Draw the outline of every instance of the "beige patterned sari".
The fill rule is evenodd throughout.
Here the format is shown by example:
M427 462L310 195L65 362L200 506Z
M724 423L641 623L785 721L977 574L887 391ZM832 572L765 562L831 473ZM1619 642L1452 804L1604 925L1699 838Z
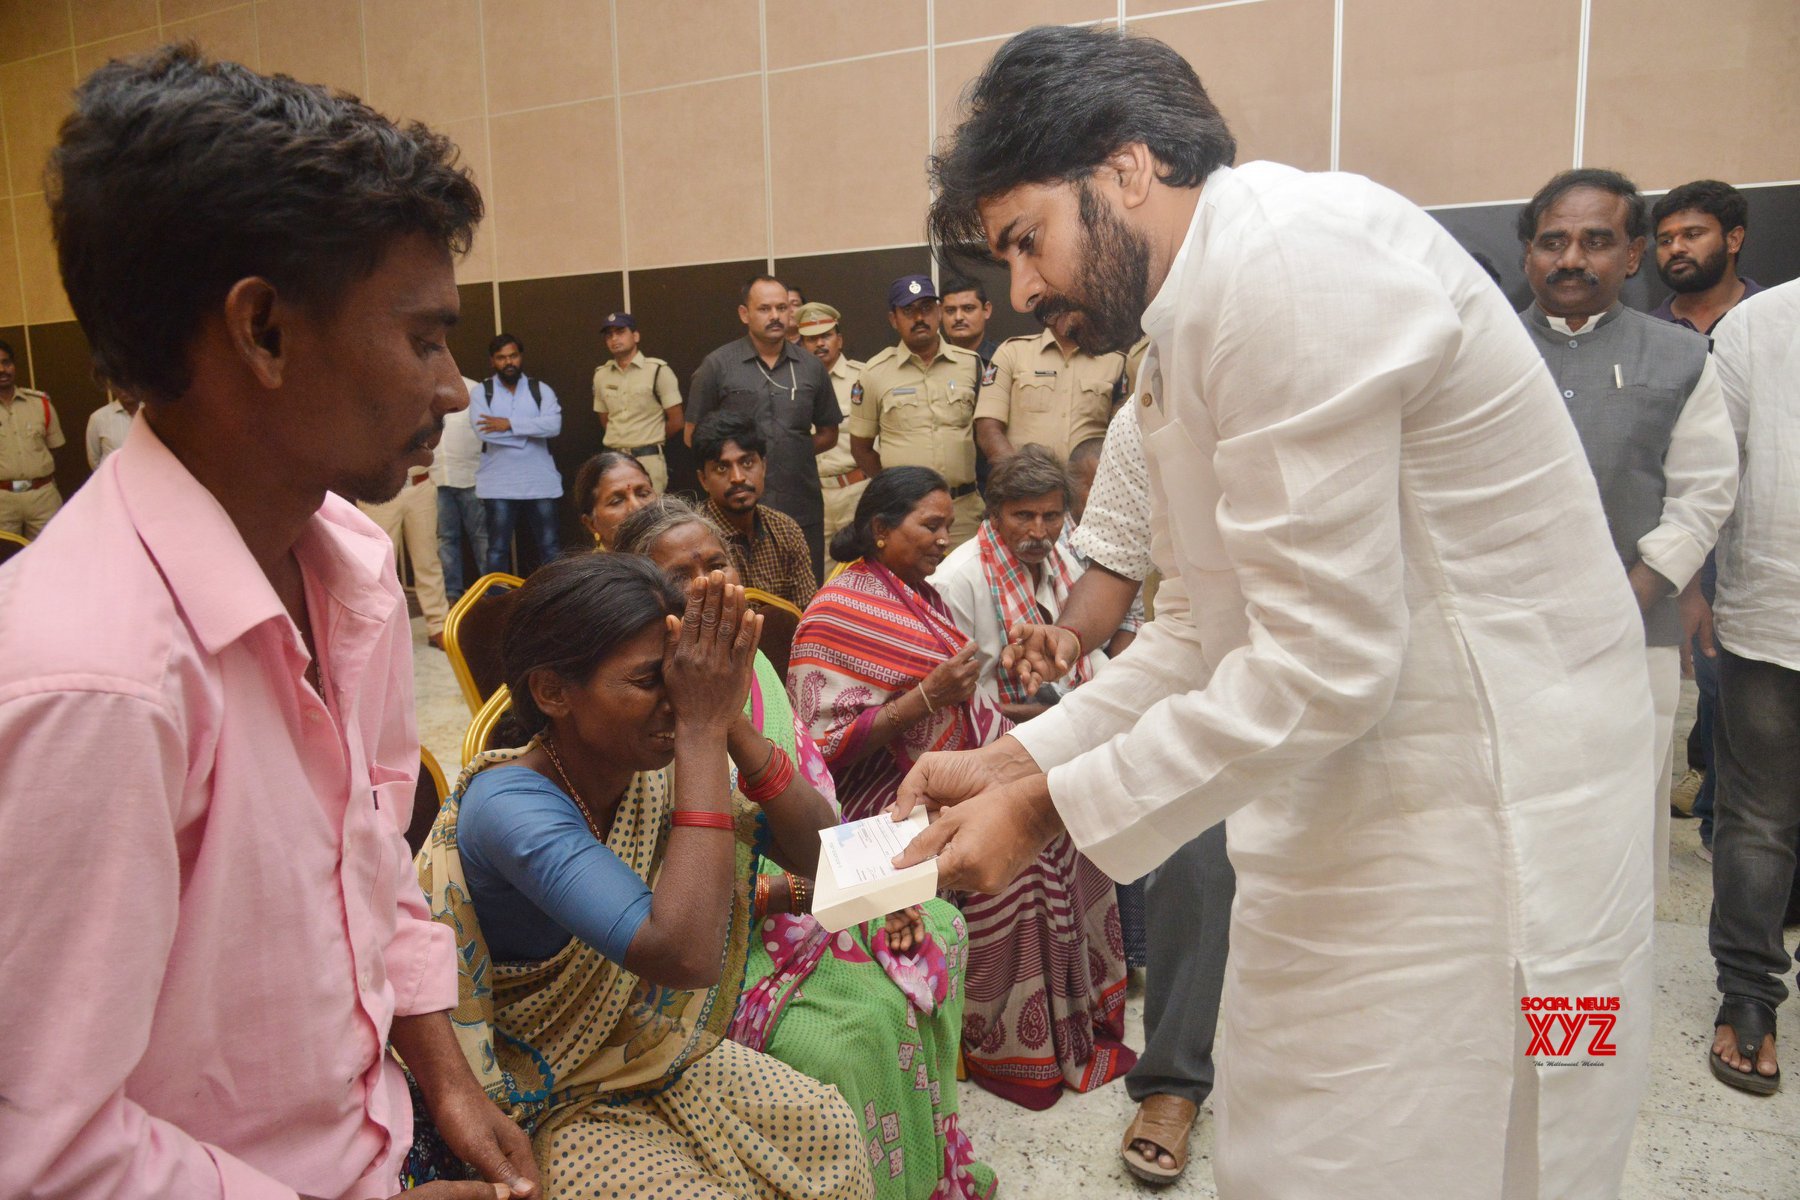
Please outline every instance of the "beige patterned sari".
M523 963L493 963L477 921L458 850L456 828L463 792L481 770L519 758L529 748L489 752L470 764L442 808L416 866L434 916L457 934L460 989L452 1020L466 1056L489 1095L531 1134L548 1197L721 1196L849 1200L873 1192L856 1120L837 1091L725 1039L742 981L750 924L748 886L736 889L720 984L704 992L677 991L643 980L575 938L551 958ZM605 845L653 887L659 877L674 804L670 770L639 774L620 804ZM758 814L741 796L733 796L738 819L738 878L748 881Z

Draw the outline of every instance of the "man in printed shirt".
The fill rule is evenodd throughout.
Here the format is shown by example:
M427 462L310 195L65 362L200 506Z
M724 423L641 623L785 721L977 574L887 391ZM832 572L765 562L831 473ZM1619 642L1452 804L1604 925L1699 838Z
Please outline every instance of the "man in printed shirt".
M459 313L452 254L466 249L483 204L448 140L415 126L404 132L353 99L172 47L100 69L81 86L51 159L53 216L64 285L103 375L145 401L146 413L44 536L0 575L0 859L11 902L0 911L9 1035L0 1064L0 1195L11 1197L382 1197L398 1192L414 1125L407 1085L387 1047L403 1056L446 1143L491 1183L429 1184L420 1200L532 1195L536 1173L527 1140L477 1086L447 1016L459 993L450 931L429 919L404 842L418 764L407 617L387 538L350 502L387 500L428 460L444 416L467 402L444 336Z
M745 413L715 412L702 421L694 433L693 452L699 464L696 474L707 499L702 511L720 530L725 547L738 568L744 586L769 592L804 610L817 590L817 577L813 571L805 536L798 523L786 514L763 504L768 446L754 419Z

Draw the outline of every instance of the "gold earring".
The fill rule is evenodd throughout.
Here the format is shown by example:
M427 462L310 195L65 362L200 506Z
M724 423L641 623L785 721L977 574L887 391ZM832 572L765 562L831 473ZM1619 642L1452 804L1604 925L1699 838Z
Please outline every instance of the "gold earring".
M885 538L877 538L877 549L881 549L885 548L886 542Z

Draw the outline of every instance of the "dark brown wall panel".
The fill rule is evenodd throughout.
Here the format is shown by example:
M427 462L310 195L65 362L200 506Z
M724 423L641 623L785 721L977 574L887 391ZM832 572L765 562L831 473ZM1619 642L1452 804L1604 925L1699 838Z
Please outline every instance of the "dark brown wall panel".
M88 417L107 403L105 390L94 378L89 344L77 321L71 321L31 326L32 386L49 393L66 439L63 447L55 451L57 485L66 500L90 475L85 452L85 436ZM20 379L24 379L24 340L9 338L20 352Z
M890 282L904 275L929 273L930 251L922 246L799 257L777 261L777 274L803 289L809 300L829 302L843 314L847 354L863 361L899 339L887 320L886 295ZM1013 313L1007 301L1004 269L990 268L977 275L995 308L988 330L998 341L1016 334L1037 332L1038 326L1029 316ZM939 277L948 279L950 272L943 271Z
M720 346L745 335L745 328L736 315L742 282L766 270L764 260L743 260L732 262L645 270L631 272L632 310L642 336L641 351L667 360L677 375L685 398L695 371L704 357ZM666 447L671 490L694 495L698 488L691 456L679 438Z
M985 286L993 311L989 326L989 334L998 342L1010 337L1041 333L1041 326L1030 315L1016 312L1012 309L1009 297L1009 275L1004 267L983 264L963 271ZM948 278L962 268L964 264L940 268L940 281Z
M565 501L560 508L562 536L565 545L583 544L587 537L566 497L581 463L601 449L602 431L592 407L592 374L607 355L600 327L601 319L622 306L623 282L620 273L608 273L508 282L499 284L499 306L504 331L520 338L525 348L525 370L553 386L563 409L562 433L550 445L564 483ZM485 378L492 368L483 360L480 377Z
M899 339L887 320L886 294L892 280L906 275L930 273L930 255L926 247L916 247L803 256L777 261L775 273L791 286L800 287L808 299L826 302L842 313L847 355L863 361Z
M1744 188L1749 207L1748 234L1738 264L1741 273L1768 287L1800 276L1800 185ZM1530 304L1532 297L1521 268L1521 246L1516 235L1516 221L1523 204L1510 203L1433 210L1431 214L1470 251L1480 251L1492 259L1501 274L1503 291L1518 309ZM1624 303L1645 310L1656 307L1669 294L1655 271L1653 246L1647 248L1639 273L1625 285Z
M450 331L448 343L462 374L471 378L484 378L490 371L486 346L496 332L492 284L484 282L459 285L458 289L461 309L460 321Z

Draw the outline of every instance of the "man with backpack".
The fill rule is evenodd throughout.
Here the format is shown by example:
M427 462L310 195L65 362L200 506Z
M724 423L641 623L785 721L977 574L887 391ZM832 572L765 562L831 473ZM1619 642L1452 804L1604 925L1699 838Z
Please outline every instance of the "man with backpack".
M538 565L558 556L557 503L562 493L561 479L550 452L549 440L561 432L561 409L551 385L524 374L522 342L512 334L500 333L490 342L489 353L494 373L470 391L469 419L484 447L476 478L476 490L485 510L488 532L487 572L510 571L513 532L522 521L537 549Z

